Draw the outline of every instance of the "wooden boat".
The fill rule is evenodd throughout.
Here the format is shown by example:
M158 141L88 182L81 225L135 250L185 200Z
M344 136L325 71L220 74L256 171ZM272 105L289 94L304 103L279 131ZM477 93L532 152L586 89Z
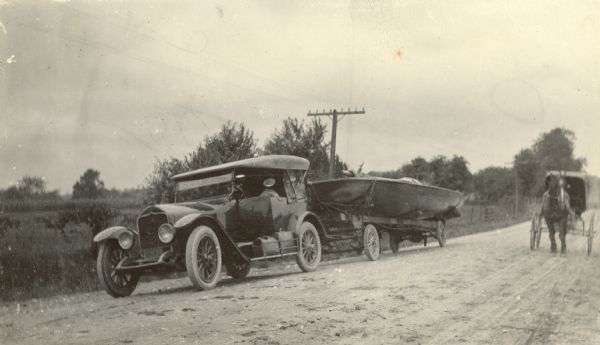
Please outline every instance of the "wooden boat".
M341 211L355 213L359 211L362 215L372 217L386 217L399 219L444 220L459 216L457 209L464 203L464 197L462 193L439 187L424 185L412 179L394 179L375 177L354 177L350 178L332 179L309 183L309 187L312 205L317 208L322 207L337 209Z

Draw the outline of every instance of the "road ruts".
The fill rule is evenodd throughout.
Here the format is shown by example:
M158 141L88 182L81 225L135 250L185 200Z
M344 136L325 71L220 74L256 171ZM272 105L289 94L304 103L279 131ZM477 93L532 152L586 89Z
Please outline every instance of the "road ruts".
M600 256L595 252L586 256L586 239L578 233L568 235L569 252L564 256L550 254L546 232L538 251L529 251L529 224L525 224L450 240L445 248L415 246L394 254L387 252L376 263L359 256L324 262L316 272L301 273L292 261L270 263L267 267L253 268L249 278L238 282L225 278L215 290L195 291L187 278L142 282L136 292L128 298L114 299L102 292L69 295L15 302L3 302L0 306L0 344L291 344L596 344L600 344Z

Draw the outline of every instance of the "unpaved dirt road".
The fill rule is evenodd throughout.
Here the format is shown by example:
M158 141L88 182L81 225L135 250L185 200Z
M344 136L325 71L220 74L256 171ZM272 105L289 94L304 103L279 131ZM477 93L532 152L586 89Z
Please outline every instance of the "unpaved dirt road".
M386 252L378 262L369 262L362 256L326 262L314 273L300 273L294 265L270 264L270 268L253 269L248 279L239 282L225 278L216 289L204 292L194 291L186 278L142 283L131 297L115 300L102 292L54 297L49 299L4 303L0 310L0 344L7 344L420 344L600 344L600 248L588 258L585 251L585 238L575 234L568 236L569 250L567 256L551 255L546 233L538 251L530 252L528 246L529 224L521 224L513 227L451 240L444 249L436 246L408 248L397 255Z

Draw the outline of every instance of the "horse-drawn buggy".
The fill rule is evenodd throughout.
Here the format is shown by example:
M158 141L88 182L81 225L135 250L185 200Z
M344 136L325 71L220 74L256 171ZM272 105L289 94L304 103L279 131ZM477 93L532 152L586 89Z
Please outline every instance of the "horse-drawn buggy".
M587 237L587 254L591 254L594 235L594 224L595 214L592 214L586 225L583 214L586 210L589 190L585 174L580 172L562 171L548 171L545 180L545 192L539 209L534 214L531 222L530 239L530 249L533 250L539 248L542 232L545 227L550 233L551 248L552 252L556 250L554 239L554 226L559 225L557 230L562 243L561 251L564 253L566 232L569 232Z

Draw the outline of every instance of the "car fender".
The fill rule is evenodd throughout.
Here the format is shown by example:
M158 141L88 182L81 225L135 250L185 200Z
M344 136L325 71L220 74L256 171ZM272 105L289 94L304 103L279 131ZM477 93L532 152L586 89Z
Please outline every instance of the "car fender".
M193 213L184 216L175 222L174 227L177 229L185 228L186 227L193 223L201 217L205 216L204 215L200 213Z
M128 232L132 234L134 241L137 237L137 233L130 229L126 227L122 226L114 226L106 229L102 231L95 235L93 240L95 243L99 243L109 239L114 239L118 240L119 236L124 232Z
M234 252L247 262L251 260L241 251L233 240L220 223L213 217L200 213L196 213L187 215L179 219L174 226L177 231L183 231L187 229L191 232L197 225L208 225L214 230L221 243L221 247L225 249L230 256Z
M324 227L317 215L314 212L306 211L298 217L294 227L294 231L296 235L300 235L301 227L303 222L308 221L312 223L316 228L322 242L327 242L327 237L325 233Z

